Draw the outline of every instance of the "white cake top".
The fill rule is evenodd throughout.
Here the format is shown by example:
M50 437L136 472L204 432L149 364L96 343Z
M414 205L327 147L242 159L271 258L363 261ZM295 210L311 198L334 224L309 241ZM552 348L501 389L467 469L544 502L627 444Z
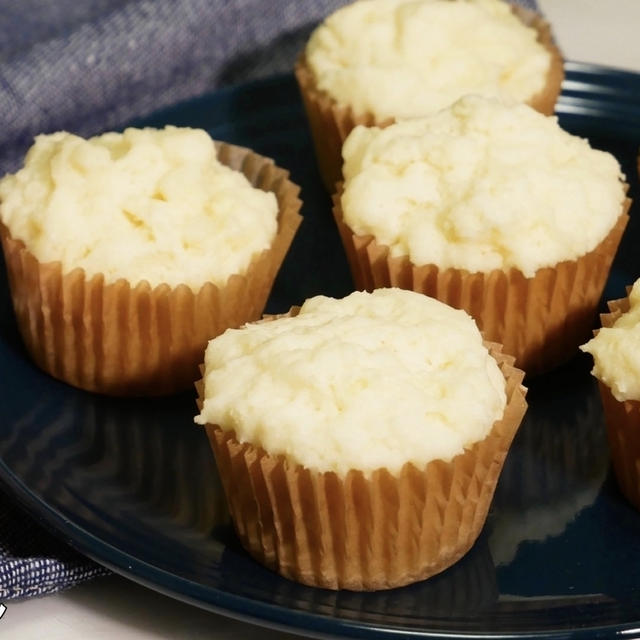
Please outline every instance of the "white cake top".
M535 29L525 26L507 3L497 0L361 0L336 11L315 30L306 47L305 56L319 89L324 90L340 104L350 105L358 115L371 111L378 119L415 117L431 113L449 105L463 95L471 93L493 96L502 96L523 101L530 99L545 87L551 62L551 55L538 41Z
M164 130L129 128L122 133L108 133L86 140L65 132L39 136L25 158L25 168L0 180L0 216L14 238L21 239L40 262L60 261L64 273L81 266L89 277L103 272L106 284L123 277L133 284L145 279L153 286L166 282L173 287L183 282L195 290L208 281L223 286L229 276L246 270L254 254L268 248L276 235L278 206L274 194L252 187L244 175L221 164L217 159L214 143L205 131L167 126Z
M288 317L228 331L210 342L205 352L204 405L195 422L216 424L226 431L234 430L237 440L261 446L272 455L283 454L292 462L320 472L333 471L343 476L352 468L368 473L381 467L397 474L407 461L421 468L434 458L447 461L487 435L495 421L503 416L506 400L504 378L494 358L488 354L474 321L463 311L456 310L422 294L396 289L379 289L371 293L356 292L341 300L318 296L307 300L296 317Z
M621 214L625 195L619 163L611 154L590 148L588 142L561 130L555 117L545 117L524 104L507 105L497 100L468 96L435 115L394 124L384 129L356 127L347 138L343 148L345 184L342 205L345 223L358 235L372 234L380 244L390 246L392 256L408 255L414 265L435 264L442 268L462 268L474 273L515 267L531 278L537 269L577 258L594 249L605 238Z
M631 400L640 401L640 278L634 284L629 296L630 307L629 311L621 315L612 327L604 327L599 330L598 334L586 344L580 347L584 351L590 353L594 359L593 375L609 387L613 396L620 401Z

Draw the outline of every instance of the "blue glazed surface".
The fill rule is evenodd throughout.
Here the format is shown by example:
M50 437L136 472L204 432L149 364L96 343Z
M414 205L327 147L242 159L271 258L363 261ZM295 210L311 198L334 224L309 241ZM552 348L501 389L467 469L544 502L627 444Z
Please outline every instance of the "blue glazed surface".
M202 431L193 425L194 392L160 400L112 399L81 392L49 378L30 363L17 334L3 270L0 279L0 480L36 517L78 549L128 577L199 606L258 623L316 636L382 638L454 636L458 637L587 638L640 635L640 516L620 496L609 467L600 403L587 358L579 356L565 366L529 383L530 409L509 454L486 525L476 545L458 564L428 581L392 591L372 593L333 592L309 588L282 579L256 564L241 550L230 526L210 449ZM317 174L304 116L293 77L285 76L223 91L167 110L135 125L175 124L203 127L218 139L249 146L287 168L302 189L304 222L272 292L267 312L281 312L319 292L340 297L353 289L326 195ZM632 74L570 63L558 111L561 124L573 133L588 137L594 146L612 151L620 160L631 184L631 196L639 197L635 158L640 142L640 78ZM624 286L640 275L640 256L634 246L640 236L635 206L604 297L623 296Z

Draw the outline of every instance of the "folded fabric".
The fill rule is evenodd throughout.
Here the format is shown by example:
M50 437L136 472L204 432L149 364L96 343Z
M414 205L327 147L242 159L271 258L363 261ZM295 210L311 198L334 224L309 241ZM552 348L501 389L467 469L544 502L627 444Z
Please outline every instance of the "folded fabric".
M290 70L311 29L322 17L344 4L347 0L96 0L87 3L74 0L10 0L3 2L0 21L0 175L16 170L36 134L66 129L85 136L122 127L131 119L144 116L160 108L208 92L222 86ZM0 493L0 600L47 594L107 572L57 540L13 504L8 496ZM533 0L520 0L520 4L535 8Z
M297 48L320 18L342 4L346 0L282 0L266 2L262 0L146 0L134 1L116 0L85 3L72 0L14 0L0 18L0 111L3 123L0 133L0 174L14 170L35 134L63 129L86 135L121 126L134 117L145 115L159 108L209 91L219 86L253 77L290 69Z
M91 562L49 533L20 509L6 496L0 493L0 602L10 599L44 595L108 572L105 568Z

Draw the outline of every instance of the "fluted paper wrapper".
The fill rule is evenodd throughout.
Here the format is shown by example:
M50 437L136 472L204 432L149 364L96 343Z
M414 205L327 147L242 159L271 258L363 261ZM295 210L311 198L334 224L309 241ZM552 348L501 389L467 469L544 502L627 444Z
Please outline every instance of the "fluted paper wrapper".
M395 122L393 118L379 120L371 113L357 115L350 106L339 104L325 92L317 88L313 74L302 54L296 62L295 71L311 132L318 166L324 186L330 193L334 191L335 184L342 178L342 146L350 131L358 125L384 127ZM525 24L536 29L538 33L538 40L551 54L551 62L545 87L526 103L545 115L553 114L564 76L563 60L560 52L553 40L549 23L536 13L520 7L513 7L514 11Z
M471 548L483 527L502 466L510 445L526 410L525 389L521 385L524 373L511 365L514 359L501 353L501 345L486 343L492 355L498 362L506 380L507 404L503 417L494 424L488 436L448 462L435 460L420 469L407 462L397 476L382 468L367 476L360 470L351 470L344 477L332 472L318 472L290 462L282 456L272 456L259 447L237 441L233 432L225 432L216 425L207 425L206 429L215 456L237 535L245 548L256 560L287 578L309 585L333 589L370 590L393 588L428 578L455 563ZM201 406L204 385L197 383Z
M606 237L594 250L575 260L561 262L552 267L538 269L533 277L527 278L517 269L473 273L456 268L440 269L436 264L414 266L407 256L391 257L388 246L378 244L372 235L356 236L344 221L341 203L342 184L338 183L333 200L333 211L350 267L356 288L367 291L389 286L413 290L436 298L456 308L463 309L473 316L486 339L502 343L506 352L515 356L517 365L531 375L546 371L571 358L590 334L610 268L629 217L627 212L632 201L627 198L617 222Z
M607 434L613 469L619 486L623 494L636 508L640 510L640 402L633 400L619 401L615 399L607 385L599 381L599 387L603 405ZM629 298L625 298L608 302L610 313L601 315L602 327L611 327L618 318L625 312L629 310Z
M288 172L275 166L273 161L240 147L217 142L218 156L221 162L244 173L254 186L275 193L279 206L277 234L270 248L254 256L245 274L231 276L223 287L207 282L196 292L184 284L173 287L165 284L152 288L146 280L134 285L123 279L106 285L102 273L87 279L82 268L64 274L60 262L41 263L1 224L0 232L15 314L25 345L37 365L56 378L83 389L113 395L163 395L187 388L199 377L198 367L208 340L224 331L260 317L277 273L300 223L298 187L288 180Z

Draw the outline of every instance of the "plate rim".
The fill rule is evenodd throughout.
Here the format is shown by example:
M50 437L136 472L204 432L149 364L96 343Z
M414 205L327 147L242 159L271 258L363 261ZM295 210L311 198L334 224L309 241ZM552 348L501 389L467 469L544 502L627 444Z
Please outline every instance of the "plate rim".
M295 611L283 605L264 602L223 590L217 587L205 586L149 563L114 546L64 515L61 511L31 490L21 478L15 475L0 455L0 489L10 495L31 516L56 537L101 565L146 587L195 606L254 625L314 637L361 637L366 629L366 637L377 638L464 638L473 639L490 638L547 639L575 638L580 640L594 637L603 633L621 635L640 628L640 613L636 622L534 631L512 631L450 632L431 629L422 630L399 626L391 628L370 622L333 617L321 613ZM166 107L131 122L128 126L162 116L188 105L201 104L214 99L222 99L241 89L263 89L291 81L292 74L285 73L228 86ZM564 66L567 72L601 77L610 80L629 80L640 104L640 73L588 63L567 61ZM196 597L199 591L202 595L215 593L215 598Z

